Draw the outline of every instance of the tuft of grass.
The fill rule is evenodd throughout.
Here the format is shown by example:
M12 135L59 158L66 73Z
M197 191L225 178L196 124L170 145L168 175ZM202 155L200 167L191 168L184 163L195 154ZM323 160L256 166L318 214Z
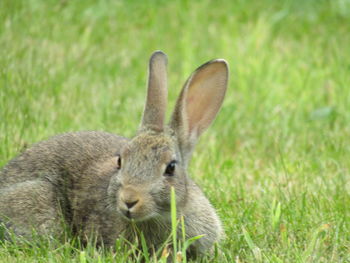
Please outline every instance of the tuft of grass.
M203 236L198 236L187 238L184 221L184 217L179 217L176 211L176 194L173 186L171 189L171 232L158 251L154 251L154 247L149 247L143 233L138 229L136 224L132 222L136 234L134 244L122 238L116 240L114 248L105 248L103 246L96 246L97 242L96 238L92 238L88 239L87 244L82 244L81 240L71 234L67 227L67 233L63 234L64 240L57 240L37 234L33 228L32 239L28 240L16 235L6 228L4 225L0 224L0 246L8 252L10 258L21 258L22 254L36 260L41 259L44 263L47 259L51 262L77 262L81 263L94 262L108 262L112 260L116 262L124 262L128 261L141 262L169 262L170 259L173 262L180 262L184 263L188 262L186 252L191 244ZM181 238L177 235L180 230Z

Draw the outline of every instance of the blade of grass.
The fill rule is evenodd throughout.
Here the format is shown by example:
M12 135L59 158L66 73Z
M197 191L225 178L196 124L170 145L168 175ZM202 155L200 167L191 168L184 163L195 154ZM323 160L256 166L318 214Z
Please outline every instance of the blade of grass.
M172 228L173 252L173 258L174 262L176 262L177 244L177 227L176 202L176 196L174 187L171 187L171 224Z
M145 238L144 239L144 235L142 231L141 233L141 241L142 249L145 260L146 263L150 262L149 252L148 249Z

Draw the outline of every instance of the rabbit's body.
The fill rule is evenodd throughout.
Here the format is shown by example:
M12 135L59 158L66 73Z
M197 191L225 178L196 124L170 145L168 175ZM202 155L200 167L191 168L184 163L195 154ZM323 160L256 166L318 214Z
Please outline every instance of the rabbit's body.
M188 238L200 235L205 235L195 242L191 248L193 254L202 253L211 248L214 242L219 240L222 234L221 223L213 208L200 189L187 175L186 171L188 162L197 137L206 129L214 118L221 105L227 84L227 64L220 60L212 61L199 68L186 83L178 101L169 126L164 125L166 95L165 54L157 52L151 57L148 94L145 110L140 130L134 138L128 139L105 132L86 132L66 133L36 144L8 163L0 173L0 219L14 234L31 237L33 228L40 234L58 237L64 233L64 227L68 226L71 232L84 240L97 236L97 241L108 246L113 245L116 239L122 235L124 239L134 242L135 226L142 231L148 245L156 248L166 240L171 231L170 202L170 190L173 186L175 190L178 215L184 218L186 234Z
M36 144L11 161L0 173L0 212L10 219L15 233L29 235L32 230L29 226L34 224L40 232L57 234L61 233L62 219L74 230L89 228L89 222L94 217L94 213L100 213L99 219L103 219L102 207L106 205L106 194L111 175L116 172L116 165L113 161L118 152L128 139L104 132L77 132L59 135L42 142Z

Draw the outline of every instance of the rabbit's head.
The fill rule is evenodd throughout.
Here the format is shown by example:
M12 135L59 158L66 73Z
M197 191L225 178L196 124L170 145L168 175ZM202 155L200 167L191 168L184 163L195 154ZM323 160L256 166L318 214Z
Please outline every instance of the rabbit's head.
M167 59L165 54L159 51L153 54L150 60L147 98L140 129L136 136L131 140L127 144L116 158L119 169L118 173L112 178L109 188L109 197L115 209L126 219L132 219L139 221L160 217L170 220L170 188L175 187L177 207L181 211L187 201L187 195L189 190L186 169L194 146L198 138L214 119L222 104L226 90L228 77L228 70L227 63L223 60L212 60L198 68L190 77L185 84L178 99L169 124L164 124L167 100L167 84L166 71Z

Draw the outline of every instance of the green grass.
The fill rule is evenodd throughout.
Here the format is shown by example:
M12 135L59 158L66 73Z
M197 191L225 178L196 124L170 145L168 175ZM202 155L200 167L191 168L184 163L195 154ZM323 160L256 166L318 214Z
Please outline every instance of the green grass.
M154 50L161 49L169 55L169 99L172 107L184 81L195 68L211 58L224 57L230 64L230 83L224 105L214 124L199 142L190 165L190 172L217 209L224 224L226 237L220 244L213 260L219 262L350 262L350 113L350 0L275 1L271 0L199 1L131 1L1 0L0 5L0 166L4 165L24 147L58 133L80 130L105 130L131 137L137 129L144 103L148 57ZM134 252L122 248L115 253L97 250L92 246L82 250L69 243L53 247L49 244L39 246L7 244L0 245L0 262L126 262Z

